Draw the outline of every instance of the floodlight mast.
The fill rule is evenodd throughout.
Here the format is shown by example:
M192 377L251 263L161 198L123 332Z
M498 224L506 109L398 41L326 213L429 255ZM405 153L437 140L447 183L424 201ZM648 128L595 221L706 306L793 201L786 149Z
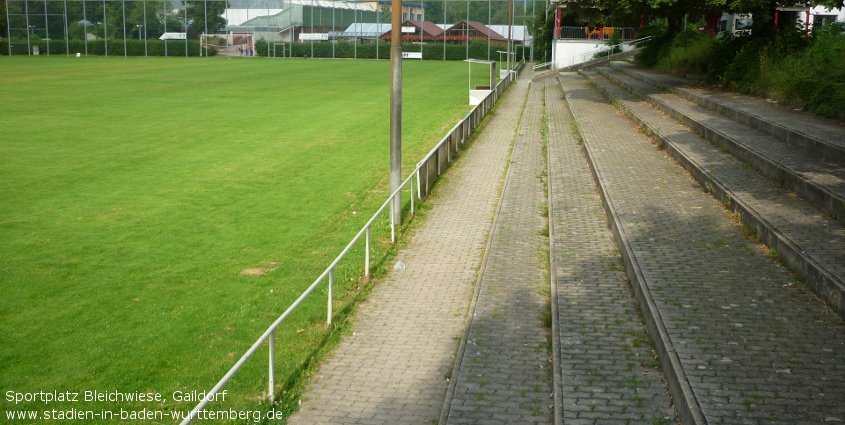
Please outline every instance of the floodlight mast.
M402 0L393 0L391 10L391 53L390 57L391 71L390 118L390 193L394 193L399 189L401 182L401 133L402 111L402 37L401 27L402 19ZM401 194L397 193L392 202L391 209L394 224L401 224L402 220L401 213Z

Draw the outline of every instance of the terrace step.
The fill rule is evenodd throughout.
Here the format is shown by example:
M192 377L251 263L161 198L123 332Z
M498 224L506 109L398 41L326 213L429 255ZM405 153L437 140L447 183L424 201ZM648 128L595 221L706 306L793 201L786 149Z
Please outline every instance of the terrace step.
M727 118L738 114L719 115L677 95L659 90L665 85L654 85L656 79L651 78L647 81L635 77L631 67L617 65L615 69L599 68L600 73L639 97L645 99L677 121L684 124L719 148L727 151L778 184L794 192L825 213L845 224L845 163L835 156L827 155L828 160L822 160L815 145L795 145L776 138L758 129ZM758 117L763 123L769 123L764 118Z
M549 204L549 233L553 353L556 411L556 418L566 424L605 423L615 420L619 423L643 424L654 423L674 423L675 414L664 378L656 363L641 315L605 212L582 145L573 131L571 114L558 81L549 81L544 85L546 114Z
M845 320L801 285L730 222L731 218L669 159L666 152L658 150L579 75L563 74L560 79L614 234L661 363L677 409L684 424L838 422L845 420L845 381L839 379L845 368ZM812 247L800 246L813 259L842 267L843 228L837 221L825 221L818 211L798 201L726 153L713 149L708 142L602 77L585 72L596 86L608 91L617 104L657 132L659 142L701 182L712 182L714 195L718 191L743 197L734 201L762 221L753 224L760 232L777 233L788 243L805 244L804 237ZM771 223L777 226L774 231L760 226Z
M799 147L811 149L820 159L841 164L845 163L845 123L821 118L803 113L797 113L792 108L772 103L766 100L698 86L690 80L644 70L623 62L614 62L610 66L627 74L655 85L717 113L764 132L783 142Z
M598 74L588 74L588 78L632 118L654 136L663 147L708 191L732 210L740 213L744 221L763 242L777 253L781 260L805 279L811 287L837 311L839 315L845 317L845 252L841 248L845 243L845 227L838 221L827 218L817 209L752 170L736 157L717 149L668 116ZM718 120L711 117L708 121Z
M532 77L532 82L540 82L556 78L560 75L560 71L557 69L542 70L544 71L535 72Z

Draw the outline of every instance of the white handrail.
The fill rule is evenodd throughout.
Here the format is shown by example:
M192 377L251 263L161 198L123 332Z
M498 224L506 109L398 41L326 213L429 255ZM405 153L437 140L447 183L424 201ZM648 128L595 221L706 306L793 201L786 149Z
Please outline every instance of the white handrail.
M334 277L334 270L339 263L360 239L362 235L366 235L365 262L365 276L369 275L370 230L373 224L397 195L410 183L411 214L414 215L414 182L417 181L417 198L422 200L420 188L420 171L429 159L458 131L463 129L466 124L485 103L490 96L494 96L493 101L515 77L515 71L498 83L496 88L478 105L474 108L458 123L450 131L429 153L423 160L418 163L415 169L387 199L329 266L320 275L267 329L241 357L181 422L182 425L190 424L206 406L252 356L265 341L269 341L270 356L269 361L268 398L273 399L275 395L274 383L275 347L275 331L281 324L325 278L329 276L328 305L327 323L331 325L332 311L332 289ZM391 240L395 243L395 221L391 219ZM523 65L524 60L518 64L517 68Z
M608 56L610 56L614 48L624 45L635 45L649 40L653 38L653 36L647 36L639 39L623 42L612 45L600 47L587 52L557 60L536 65L533 68L534 71L548 67L561 68L564 66L558 66L557 63L564 63L570 61L575 62L575 59L586 56L593 56L604 51L608 51ZM567 66L578 65L573 63ZM583 63L582 61L577 64Z

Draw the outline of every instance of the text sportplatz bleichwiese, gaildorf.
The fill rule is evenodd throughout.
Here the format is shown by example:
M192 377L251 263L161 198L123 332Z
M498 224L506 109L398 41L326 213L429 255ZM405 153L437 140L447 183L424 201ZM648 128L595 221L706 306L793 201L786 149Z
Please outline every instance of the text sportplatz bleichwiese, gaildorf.
M53 391L24 392L12 391L5 392L5 401L15 405L24 404L23 409L32 409L32 403L44 404L42 410L6 410L5 415L7 420L39 421L66 420L113 420L130 421L165 420L180 421L188 416L189 412L169 409L160 409L161 406L169 401L184 402L198 402L204 399L208 393L203 391L174 391L169 399L157 392L85 391ZM197 420L251 421L256 423L262 420L283 419L284 411L272 409L268 411L227 409L206 409L195 412ZM122 407L115 409L86 409L83 404L92 402L109 403L150 403L160 408L127 409ZM225 402L227 390L213 396L210 400ZM64 407L60 409L52 409L48 406L53 403L63 403ZM68 408L67 403L81 403L80 408L72 407Z
M160 392L132 392L110 391L106 392L94 390L76 391L61 391L55 390L51 391L19 392L10 390L5 393L6 402L15 404L37 402L47 404L55 402L109 402L113 403L132 402L143 402L166 403L171 400L177 402L198 402L206 398L207 392L203 391L185 391L177 390L172 393L170 399L165 398ZM214 395L211 401L218 401L225 402L227 391L225 390Z

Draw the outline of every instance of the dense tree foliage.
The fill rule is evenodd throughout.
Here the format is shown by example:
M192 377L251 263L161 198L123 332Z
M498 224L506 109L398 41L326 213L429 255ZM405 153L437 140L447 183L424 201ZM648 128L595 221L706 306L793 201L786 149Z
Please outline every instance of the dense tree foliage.
M8 30L6 10L6 0L0 0L0 38L5 38ZM1 55L4 52L0 52Z
M695 20L707 14L718 14L724 12L751 13L753 17L752 36L756 38L770 38L775 36L774 16L776 8L780 3L776 0L572 0L565 3L567 12L581 25L590 26L637 26L658 19L665 19L668 25L668 33L674 35L684 30L683 25L685 18ZM835 8L845 7L845 0L806 0L797 2L812 6L819 5ZM781 2L792 6L795 2Z
M211 33L224 29L227 21L222 17L226 9L226 2L222 1L200 2L202 1L188 1L186 7L186 12L189 24L187 32L190 39L198 39L199 35L206 32Z
M534 59L536 63L546 63L552 60L551 53L553 45L554 19L554 14L538 13L533 24L534 44Z

